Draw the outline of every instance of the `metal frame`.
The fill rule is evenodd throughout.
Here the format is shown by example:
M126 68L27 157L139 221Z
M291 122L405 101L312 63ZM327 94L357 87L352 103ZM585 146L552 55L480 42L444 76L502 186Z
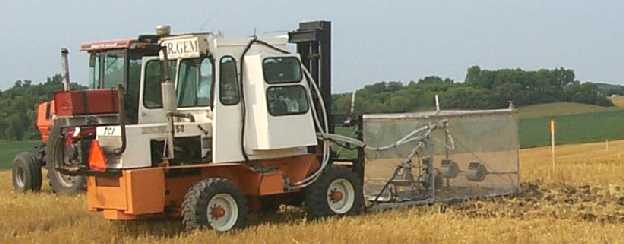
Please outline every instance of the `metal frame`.
M289 33L289 42L293 43L297 45L297 51L300 55L304 66L309 70L312 77L317 83L321 92L321 96L323 96L325 105L328 115L331 115L331 22L327 21L315 21L311 22L301 22L298 29ZM333 133L335 124L329 119L329 133Z
M329 133L335 133L335 121L331 109L331 21L313 21L299 23L299 28L289 33L289 42L293 43L297 45L297 52L301 56L301 60L303 64L309 71L313 79L316 81L324 100L324 104L329 118L328 121ZM344 159L338 158L332 151L331 163L335 162L351 162L352 170L360 177L363 183L365 163L364 149L358 146L357 151L357 155L355 159ZM363 120L361 114L351 125L356 127L356 131L357 139L363 140Z
M513 116L516 111L511 106L510 108L486 110L442 111L418 112L412 113L378 114L364 115L362 120L371 121L398 120L403 120L447 118L474 117L480 117L494 115L500 115ZM421 200L412 200L400 202L373 202L371 206L367 206L367 210L375 211L401 207L423 205L439 201L437 198L435 190L436 186L433 174L430 174L430 179L428 179L432 187L431 190L431 195L429 198ZM481 194L477 196L467 196L446 198L441 202L449 202L459 200L464 200L477 197L484 197L484 198L505 196L516 194L520 188L516 187L512 192L498 193L490 192ZM515 165L518 170L514 171L491 172L487 174L515 174L516 178L516 182L519 182L519 157L516 157L516 159L509 162ZM428 154L434 156L432 144ZM516 149L516 155L520 151ZM446 152L446 156L448 159L448 152Z

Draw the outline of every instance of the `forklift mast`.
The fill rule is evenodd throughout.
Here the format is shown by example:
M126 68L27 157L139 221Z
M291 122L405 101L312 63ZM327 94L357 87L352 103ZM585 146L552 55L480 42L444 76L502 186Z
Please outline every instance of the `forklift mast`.
M293 43L297 45L297 51L300 55L304 66L308 69L312 77L319 87L321 95L324 101L324 105L327 111L329 133L334 133L335 125L331 111L331 22L327 21L314 21L310 22L301 22L298 29L289 33L289 42Z
M297 51L300 56L304 66L309 70L312 77L319 87L321 95L324 101L324 105L327 111L329 133L335 133L335 120L332 113L331 108L332 99L331 94L331 22L326 21L299 22L299 27L296 31L289 32L289 42L293 43L297 45ZM340 162L351 161L353 166L353 170L363 182L364 176L364 151L361 147L356 149L356 154L354 158L343 158L339 155L333 152L330 160L332 164L336 161ZM363 140L362 129L362 120L359 116L354 126L356 136L359 140ZM318 101L316 98L312 101Z

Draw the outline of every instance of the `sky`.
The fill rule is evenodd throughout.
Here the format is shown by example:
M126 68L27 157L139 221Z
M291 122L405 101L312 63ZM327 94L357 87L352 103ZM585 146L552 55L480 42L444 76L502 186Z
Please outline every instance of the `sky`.
M294 30L300 21L319 20L332 20L332 46L333 92L347 92L378 81L409 81L432 75L451 78L459 81L464 80L468 66L478 65L486 69L513 68L532 69L564 67L574 69L578 80L624 84L623 64L624 60L624 1L554 0L447 0L394 1L344 0L286 1L232 0L224 1L206 0L150 1L112 0L102 1L72 0L52 1L2 0L0 8L0 26L2 42L0 46L0 89L7 89L17 80L31 80L39 82L61 70L59 50L64 46L70 49L70 66L72 81L87 81L88 69L88 56L78 51L80 43L89 41L133 37L141 33L151 33L158 24L170 24L174 32L220 31L227 37L243 37L257 34Z

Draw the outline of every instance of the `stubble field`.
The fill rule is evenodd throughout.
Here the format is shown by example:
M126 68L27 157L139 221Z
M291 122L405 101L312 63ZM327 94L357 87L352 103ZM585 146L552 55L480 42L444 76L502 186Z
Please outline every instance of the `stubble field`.
M10 171L0 171L0 243L161 243L350 243L576 243L624 243L624 156L624 141L612 141L607 152L605 143L567 145L559 148L556 172L551 172L550 148L538 148L521 150L522 191L518 196L420 207L365 214L358 216L320 220L310 220L297 208L281 209L278 215L264 216L253 216L249 228L233 233L217 234L209 230L190 232L184 232L178 220L160 220L129 222L109 222L87 211L83 196L71 197L53 195L46 184L42 193L34 194L18 194L13 192L10 181Z

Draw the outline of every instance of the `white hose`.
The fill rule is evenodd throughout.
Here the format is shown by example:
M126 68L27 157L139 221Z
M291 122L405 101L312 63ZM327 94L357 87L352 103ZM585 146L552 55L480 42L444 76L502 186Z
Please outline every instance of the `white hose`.
M325 134L329 131L328 124L328 117L323 98L318 87L309 72L305 66L301 65L302 70L305 74L309 85L310 83L315 92L319 101L323 118L323 122L322 127L318 116L318 112L314 103L312 97L311 89L308 89L308 96L310 97L310 101L312 112L313 117L316 123L316 126L319 130L321 134ZM331 155L331 148L330 141L325 139L323 142L323 156L320 168L315 172L311 175L300 181L294 183L294 187L305 187L315 182L324 170L328 163L330 159Z

